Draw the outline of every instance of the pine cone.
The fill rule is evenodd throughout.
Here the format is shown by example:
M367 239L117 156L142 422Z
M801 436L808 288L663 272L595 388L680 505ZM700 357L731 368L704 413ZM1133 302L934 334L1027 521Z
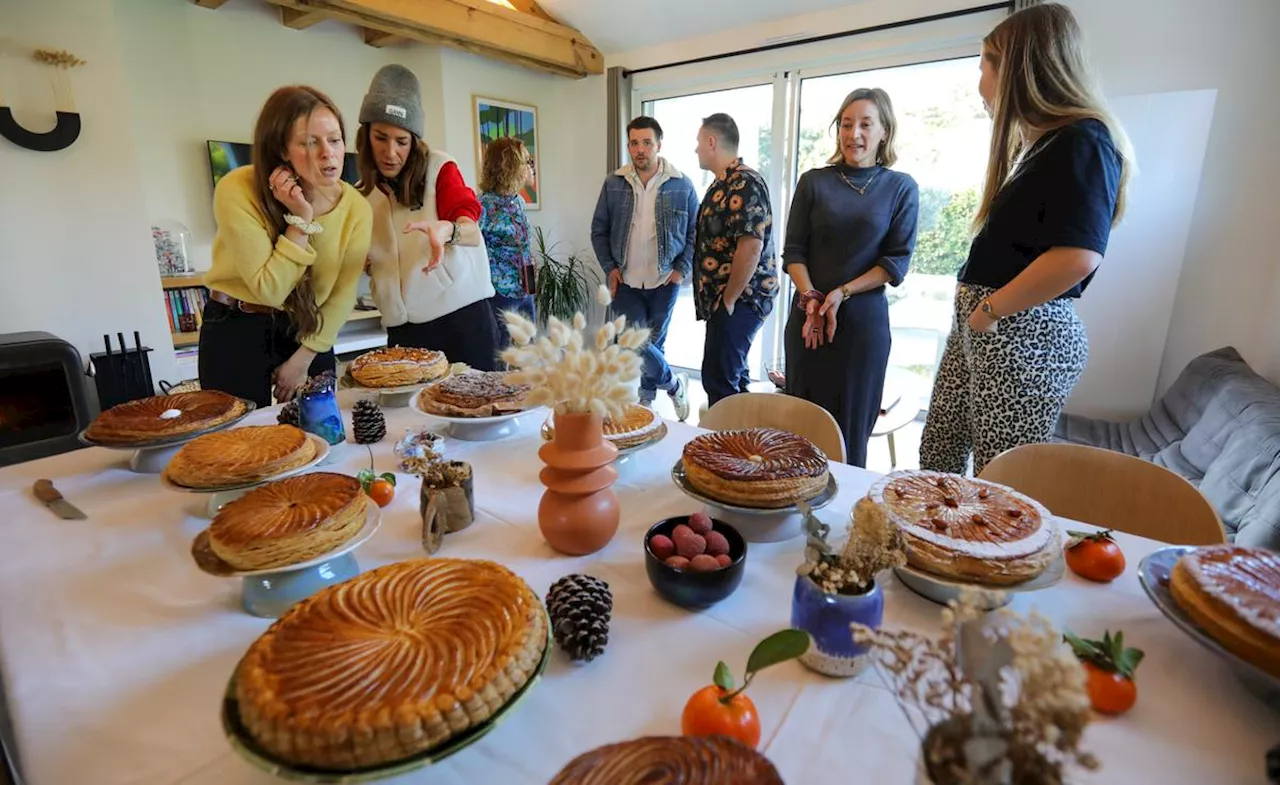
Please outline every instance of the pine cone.
M283 424L292 425L296 427L300 427L300 416L298 404L296 400L290 400L281 409L278 414L278 423Z
M574 574L559 579L551 586L546 599L554 640L574 661L589 661L602 654L608 642L608 629L612 607L612 596L607 583L593 576Z
M370 444L380 441L386 434L386 427L385 418L378 406L373 400L366 399L357 402L353 408L353 415L352 419L354 440L360 444Z

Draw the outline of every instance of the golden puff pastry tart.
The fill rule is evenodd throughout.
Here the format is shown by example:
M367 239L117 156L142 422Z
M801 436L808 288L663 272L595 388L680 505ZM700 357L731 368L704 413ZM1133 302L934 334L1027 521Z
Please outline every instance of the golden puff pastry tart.
M682 737L646 737L602 746L579 755L553 778L550 785L783 785L783 780L771 762L761 754L739 742L726 736Z
M1223 647L1275 677L1280 678L1280 554L1267 550L1227 544L1199 548L1180 557L1171 572L1169 588L1177 605Z
M101 444L122 445L163 440L210 429L231 421L245 413L248 405L241 399L219 391L204 390L149 397L117 405L98 415L86 430L85 438Z
M170 482L183 487L198 489L218 488L261 481L305 465L316 457L316 445L301 429L291 425L266 425L241 427L200 436L182 447L165 468L164 475Z
M294 476L259 487L223 506L209 526L210 548L220 559L240 571L260 570L300 563L321 556L348 542L364 527L368 505L371 501L356 478L336 473L318 472Z
M453 376L419 392L419 408L431 414L455 417L484 417L497 416L521 411L525 408L524 401L531 389L528 385L512 384L509 380L511 374L504 372L472 371Z
M489 561L436 558L390 564L323 590L292 607L252 644L237 669L236 692L241 722L262 748L281 760L333 771L391 763L429 750L493 716L535 675L547 643L547 620L541 602L525 582L505 567Z
M363 387L372 388L388 388L426 383L443 377L449 373L449 364L444 354L438 351L412 347L384 347L362 354L351 361L347 370L354 381Z
M991 482L944 473L923 471L899 471L883 478L870 488L869 498L883 507L907 535L909 564L914 568L959 581L991 585L1013 585L1039 577L1060 554L1060 536L1055 520L1040 503L1014 490Z
M720 431L699 435L684 446L683 453L684 471L690 485L707 497L725 503L752 508L779 508L791 505L800 500L808 500L822 493L829 481L829 462L824 453L807 438L772 427Z

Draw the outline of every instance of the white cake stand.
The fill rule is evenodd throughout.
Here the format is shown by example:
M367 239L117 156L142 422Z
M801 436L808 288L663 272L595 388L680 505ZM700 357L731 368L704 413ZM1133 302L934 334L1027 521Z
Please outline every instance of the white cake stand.
M446 423L448 435L460 440L469 441L495 441L514 435L519 429L517 418L540 411L543 407L538 407L491 417L455 417L433 414L420 408L418 395L411 398L410 408L423 416Z
M170 489L182 492L207 495L208 499L204 512L205 517L212 518L227 503L243 495L250 490L265 484L304 472L318 465L327 457L330 445L321 437L309 433L305 436L315 444L316 454L311 460L302 465L263 479L247 483L209 488L191 488L174 483L167 475L161 474L161 482Z
M449 377L450 373L445 374L433 379L408 385L392 387L367 387L358 383L348 373L343 376L341 382L341 388L376 395L378 406L385 408L402 408L408 406L419 391Z
M671 475L674 483L682 492L705 505L708 516L731 523L748 542L777 542L791 539L803 533L803 514L794 504L784 507L767 509L743 507L715 500L701 493L688 482L682 458L673 466ZM828 483L821 493L806 501L810 508L816 510L826 506L837 497L839 489L834 475L829 475Z
M258 570L240 571L220 559L210 547L208 528L201 532L192 543L191 554L198 567L208 574L220 577L240 578L242 582L242 605L249 614L266 618L277 618L297 602L328 586L353 578L361 571L352 552L374 535L380 526L381 516L379 507L369 499L364 524L354 537L333 550L312 559L291 565Z
M86 436L87 428L78 434L79 441L84 444L111 450L132 452L129 462L130 471L143 474L160 474L175 454L187 443L201 436L229 428L239 423L257 408L253 401L242 400L246 407L244 412L231 420L209 428L164 439L126 444L107 444L95 441Z

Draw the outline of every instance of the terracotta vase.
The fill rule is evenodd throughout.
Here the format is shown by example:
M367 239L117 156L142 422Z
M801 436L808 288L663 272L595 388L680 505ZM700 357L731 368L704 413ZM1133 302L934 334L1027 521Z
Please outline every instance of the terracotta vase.
M555 413L554 418L554 438L539 449L539 456L546 464L539 476L545 488L538 510L539 528L546 541L556 550L569 555L584 555L600 550L613 538L619 525L620 511L618 500L611 487L619 475L612 464L617 454L617 448L603 438L603 418L591 413Z

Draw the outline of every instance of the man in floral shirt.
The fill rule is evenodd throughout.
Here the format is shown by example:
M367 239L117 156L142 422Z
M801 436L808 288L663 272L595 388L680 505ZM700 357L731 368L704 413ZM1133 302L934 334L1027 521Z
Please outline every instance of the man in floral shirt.
M697 318L707 322L701 379L711 406L724 397L747 391L750 378L747 356L756 334L771 311L778 288L777 268L772 241L772 213L767 185L759 173L745 166L738 156L739 132L734 119L722 112L705 118L698 134L697 152L701 168L714 173L717 178L706 192L699 209L695 254L695 301Z

